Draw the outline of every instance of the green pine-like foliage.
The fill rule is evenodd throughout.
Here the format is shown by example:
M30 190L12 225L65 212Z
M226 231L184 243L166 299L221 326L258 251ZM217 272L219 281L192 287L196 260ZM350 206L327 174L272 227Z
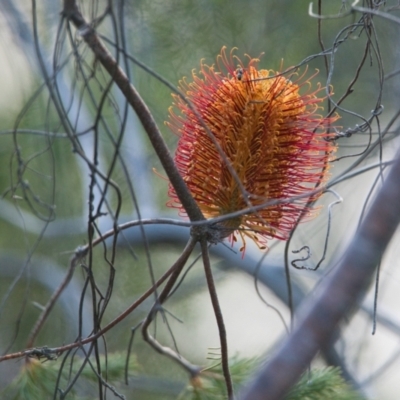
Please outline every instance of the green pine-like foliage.
M347 382L343 379L339 368L327 367L326 368L314 369L308 372L304 373L299 381L289 393L286 397L286 400L321 400L325 399L336 400L362 400L363 398L360 394L353 390Z
M306 372L285 398L285 400L361 400L364 398L358 393L343 379L339 368L329 367L310 370ZM210 370L205 371L200 379L196 380L189 385L181 395L179 400L226 400L226 394L225 383L223 378L221 366L220 365ZM240 388L255 370L259 363L258 359L242 359L234 358L231 363L230 367L235 393L239 392Z
M72 385L71 389L66 398L72 400L91 400L95 398L81 394L98 382L98 376L93 369L96 365L95 359L91 358L89 362L84 363L83 359L75 357L73 362L66 364L60 374L60 368L61 364L60 360L55 361L51 360L44 362L34 359L27 359L19 374L11 384L4 390L0 392L0 398L4 400L44 400L53 398L57 387L57 392L64 391L79 373L79 380ZM108 383L111 390L118 390L113 387L116 383L123 381L126 368L126 354L120 353L109 354L107 359L103 356L100 357L100 362L103 373L101 378ZM130 373L137 371L137 364L134 357L130 357L128 369Z
M56 386L59 392L65 390L79 373L79 378L72 386L66 398L72 400L92 400L96 399L89 393L94 393L99 378L92 368L96 365L94 358L85 363L83 359L76 357L60 372L61 360L41 362L35 359L28 359L13 383L0 393L0 398L6 400L41 400L54 398ZM362 400L361 395L352 389L342 377L339 368L328 367L306 371L284 400ZM197 378L192 379L190 383L179 396L179 400L226 400L227 396L224 378L220 364L203 371ZM114 353L106 357L101 357L100 362L103 373L101 378L107 382L108 390L118 392L118 384L123 383L126 370L126 355L122 353ZM230 367L235 393L238 393L243 385L259 365L259 359L231 358ZM129 372L135 374L139 369L135 358L131 357L129 363Z

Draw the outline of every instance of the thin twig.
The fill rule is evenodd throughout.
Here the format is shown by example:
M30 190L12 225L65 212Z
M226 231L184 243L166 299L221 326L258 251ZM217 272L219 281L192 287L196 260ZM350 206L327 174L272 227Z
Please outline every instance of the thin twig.
M143 339L150 344L156 351L168 357L176 362L189 372L192 377L196 376L201 372L202 368L192 364L170 348L163 346L154 338L149 334L148 329L153 320L161 306L165 301L176 282L195 246L197 239L191 237L186 247L174 264L173 271L168 281L143 323L142 328Z
M133 303L124 311L103 328L94 334L82 340L62 346L53 348L45 347L46 355L57 355L69 350L92 342L96 340L107 332L127 317L154 292L156 288L163 284L174 271L176 267L176 263L158 279L154 286L151 287L145 292ZM7 354L3 356L0 356L0 362L23 357L34 357L43 348L35 348L31 349L28 349L13 353Z
M215 285L212 273L207 243L204 239L200 241L203 261L205 274L210 295L218 327L221 347L221 356L222 368L225 380L228 396L228 398L232 400L234 397L232 380L229 368L229 358L226 331L222 313L219 303Z
M29 338L26 347L29 348L33 347L34 342L37 336L58 299L68 285L72 278L75 268L77 264L78 260L74 257L71 261L66 275L47 303L45 307L40 315L37 320L34 326L29 335Z

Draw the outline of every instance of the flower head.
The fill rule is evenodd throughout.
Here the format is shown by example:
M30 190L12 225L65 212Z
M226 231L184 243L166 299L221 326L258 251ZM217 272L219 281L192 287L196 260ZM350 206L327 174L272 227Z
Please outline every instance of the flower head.
M180 136L174 162L206 218L218 217L276 200L276 204L226 220L221 224L229 237L236 241L235 231L239 233L243 241L246 235L254 240L259 247L265 247L267 240L273 238L286 239L301 215L311 216L313 210L307 206L310 200L317 200L319 193L306 195L326 179L329 161L335 149L327 129L338 117L325 118L317 113L324 98L316 97L323 88L319 85L313 90L310 78L306 78L306 72L300 76L294 73L289 76L270 70L257 69L258 60L249 58L247 65L231 53L228 59L224 47L217 59L217 68L201 63L199 76L193 70L191 83L185 79L180 82L180 88L196 111L195 113L181 97L174 95L174 106L181 112L177 115L171 107L169 127ZM168 204L183 210L174 190L170 185L169 194L172 199Z

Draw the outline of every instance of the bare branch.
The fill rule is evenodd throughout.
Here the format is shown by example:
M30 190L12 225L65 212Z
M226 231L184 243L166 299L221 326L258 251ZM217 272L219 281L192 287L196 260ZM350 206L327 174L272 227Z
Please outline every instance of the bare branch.
M75 26L84 40L94 53L101 64L105 68L124 95L129 103L135 111L149 137L154 149L158 156L176 192L190 219L194 221L203 220L204 218L196 203L188 190L186 185L179 173L171 156L164 140L148 108L141 98L139 94L131 84L128 78L111 54L101 41L95 31L85 20L79 10L74 0L64 0L64 14Z
M399 183L400 169L400 152L396 161L391 169L365 218L333 274L321 285L320 292L317 298L309 299L304 306L305 314L298 326L280 348L272 359L259 373L253 382L242 395L243 400L252 400L265 399L267 394L270 400L281 398L297 380L302 372L306 369L318 351L329 344L339 323L349 312L369 285L376 268L400 221L400 187Z

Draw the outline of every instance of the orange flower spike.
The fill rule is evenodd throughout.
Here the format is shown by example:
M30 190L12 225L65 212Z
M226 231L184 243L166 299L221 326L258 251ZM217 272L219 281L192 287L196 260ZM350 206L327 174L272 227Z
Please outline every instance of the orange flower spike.
M309 200L316 200L320 194L306 196L317 184L326 180L329 160L336 149L327 130L339 117L324 118L317 113L324 98L318 98L317 94L324 89L319 85L313 91L311 80L316 74L307 79L306 71L299 77L292 73L289 79L278 72L257 69L258 59L249 59L247 67L231 52L228 60L224 47L217 59L217 70L202 63L200 69L201 78L193 71L193 81L188 83L185 79L179 83L181 89L202 118L201 122L181 98L173 94L174 106L181 112L177 116L171 108L169 127L180 136L174 161L206 219L224 215L262 204L269 200L282 200L281 204L273 205L254 213L249 213L220 223L232 240L236 242L235 231L239 233L245 248L245 236L250 237L261 248L265 248L268 239L275 238L286 240L302 212L307 211L308 216L312 216L312 209L304 210ZM211 131L241 183L237 182L202 124ZM168 193L172 200L167 205L179 208L185 214L171 185ZM295 201L289 201L293 196L306 195Z

